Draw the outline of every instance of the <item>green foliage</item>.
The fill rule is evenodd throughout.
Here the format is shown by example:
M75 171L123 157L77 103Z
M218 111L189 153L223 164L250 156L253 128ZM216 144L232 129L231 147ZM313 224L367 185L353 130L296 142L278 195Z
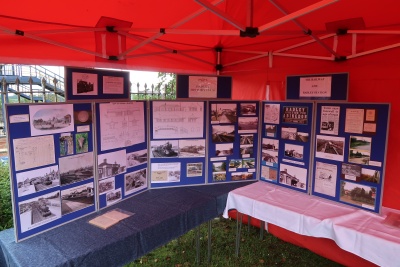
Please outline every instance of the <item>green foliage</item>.
M176 97L176 74L172 73L167 73L159 72L158 75L159 81L156 86L156 91L159 93L164 94L166 100L167 99L175 99Z
M8 164L4 164L0 163L0 231L6 229L13 227L12 202L11 199L10 181Z

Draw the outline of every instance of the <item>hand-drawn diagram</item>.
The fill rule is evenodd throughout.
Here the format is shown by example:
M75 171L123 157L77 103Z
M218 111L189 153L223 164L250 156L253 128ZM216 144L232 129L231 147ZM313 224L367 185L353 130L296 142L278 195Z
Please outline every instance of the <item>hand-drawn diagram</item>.
M204 132L204 102L175 102L158 101L153 103L153 139L183 138L203 138Z
M13 140L14 154L15 170L18 171L41 166L47 165L55 163L55 155L54 140L52 135L47 135L49 136L45 136L22 138Z
M145 141L144 105L144 102L124 102L120 103L108 103L100 104L100 128L101 132L100 136L101 142L101 149L102 151L134 145Z

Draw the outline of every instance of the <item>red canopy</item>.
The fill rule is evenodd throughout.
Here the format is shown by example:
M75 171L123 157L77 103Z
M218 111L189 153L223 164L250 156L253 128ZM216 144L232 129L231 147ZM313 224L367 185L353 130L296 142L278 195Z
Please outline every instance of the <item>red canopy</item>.
M392 102L391 128L389 138L383 205L400 210L400 181L397 177L400 145L398 134L400 98L396 95L400 88L400 37L399 4L397 0L304 0L300 1L284 0L159 0L143 1L126 0L112 1L96 0L43 1L20 0L3 2L0 12L0 62L45 65L94 67L186 73L220 74L233 76L233 98L238 99L265 99L267 84L270 89L269 98L276 100L285 99L285 80L287 75L318 73L349 72L349 101L378 102Z

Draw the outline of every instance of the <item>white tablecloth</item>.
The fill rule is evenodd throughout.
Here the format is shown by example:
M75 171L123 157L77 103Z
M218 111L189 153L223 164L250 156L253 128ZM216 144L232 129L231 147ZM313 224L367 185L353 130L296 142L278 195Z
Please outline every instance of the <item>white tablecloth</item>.
M333 239L340 248L357 255L380 266L400 266L400 229L384 225L382 223L390 209L382 208L382 215L376 214L344 205L268 183L260 181L253 184L233 190L228 195L227 204L223 215L227 219L229 210L234 209L242 213L302 235Z

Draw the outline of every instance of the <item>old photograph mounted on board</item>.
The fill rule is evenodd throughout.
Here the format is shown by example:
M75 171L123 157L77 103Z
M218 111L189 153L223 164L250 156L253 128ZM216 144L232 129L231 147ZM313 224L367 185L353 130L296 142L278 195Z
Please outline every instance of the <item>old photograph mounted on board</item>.
M195 163L187 163L187 171L186 176L189 177L193 177L202 176L203 174L203 164L202 162L199 162Z
M147 149L143 149L143 150L136 151L128 153L126 153L126 159L127 163L126 164L127 168L133 167L138 165L147 163L147 158L148 154Z
M343 163L342 162L341 169L341 178L344 179L355 181L360 181L361 173L361 166L353 164Z
M27 195L52 188L60 185L59 171L57 165L53 165L48 167L36 169L24 172L20 172L16 174L16 177L18 189L18 195L19 197Z
M304 151L304 147L301 145L295 145L286 143L285 146L285 151L284 156L287 157L293 158L299 160L303 160Z
M241 103L240 106L240 112L241 116L253 116L257 115L256 103Z
M242 166L243 168L247 168L251 169L255 168L255 159L253 158L245 158L243 159L242 160Z
M364 181L379 184L380 182L380 171L378 170L363 168L361 170L361 180Z
M277 135L277 126L275 125L269 124L265 124L265 133L266 137L276 137Z
M93 166L94 162L93 161L93 152L88 152L90 153L86 153L59 158L59 168L61 185L69 184L88 179L93 178L94 173Z
M253 145L254 143L254 135L252 134L242 134L244 135L240 135L240 145Z
M50 222L55 220L61 217L61 208L60 191L55 191L50 193L32 198L24 201L19 202L19 216L21 228L21 232L23 233Z
M238 120L238 132L241 133L256 133L258 130L258 117L239 117Z
M29 108L31 135L31 136L46 135L65 132L74 132L73 108L73 104L63 104L61 105L30 105Z
M226 162L224 161L220 162L212 162L212 171L215 172L225 172L227 169Z
M316 135L316 157L328 159L332 160L341 161L343 162L344 154L344 148L345 138L343 137L328 136L320 135Z
M348 161L352 163L368 165L370 160L371 150L371 143L372 139L370 137L356 136L350 136L349 153L349 157Z
M215 156L220 156L218 157L227 156L233 155L234 151L233 147L233 143L223 143L221 144L216 144Z
M268 150L262 150L262 160L265 166L266 165L276 167L277 167L278 161L278 151Z
M264 138L262 140L262 149L265 150L277 151L276 152L279 150L279 140L276 139Z
M73 72L72 75L72 94L75 95L98 95L98 76L97 74L89 73Z
M201 139L195 140L192 139L188 140L179 140L179 157L205 157L205 151L206 147L205 143L205 139Z
M88 152L89 144L89 139L88 141L89 135L88 137L88 132L83 132L81 133L76 133L75 136L75 142L76 152L77 154L81 153L85 153Z
M264 107L264 123L277 124L279 124L280 120L280 104L265 104Z
M231 103L219 103L217 104L211 104L211 110L210 114L211 118L211 124L220 123L236 123L237 121L237 104Z
M254 174L249 172L233 172L231 175L231 179L232 181L247 180L252 179Z
M93 205L94 205L94 192L93 183L88 183L86 184L66 189L61 191L61 211L63 215L77 211Z
M368 209L373 210L375 209L376 199L377 188L375 187L360 184L347 181L341 181L340 201Z
M281 139L294 140L298 139L297 138L297 128L289 127L282 127L281 130Z
M179 155L179 144L178 140L165 140L161 141L151 141L151 158L167 158L178 157Z
M113 176L126 172L126 149L116 151L112 152L98 155L98 175L99 179L107 178Z
M98 190L99 194L103 194L110 191L115 190L115 177L109 177L111 178L107 178L100 180L99 179L98 186Z
M280 163L280 174L279 181L281 184L285 184L289 186L295 187L302 190L306 190L307 174L307 169Z
M213 143L231 143L235 141L235 126L233 125L212 125L212 139Z
M109 206L118 202L122 199L122 197L121 188L117 188L116 190L111 191L107 193L106 194L106 205Z
M141 190L147 187L147 170L148 169L144 168L143 169L125 174L124 177L125 190L124 194L125 196Z

